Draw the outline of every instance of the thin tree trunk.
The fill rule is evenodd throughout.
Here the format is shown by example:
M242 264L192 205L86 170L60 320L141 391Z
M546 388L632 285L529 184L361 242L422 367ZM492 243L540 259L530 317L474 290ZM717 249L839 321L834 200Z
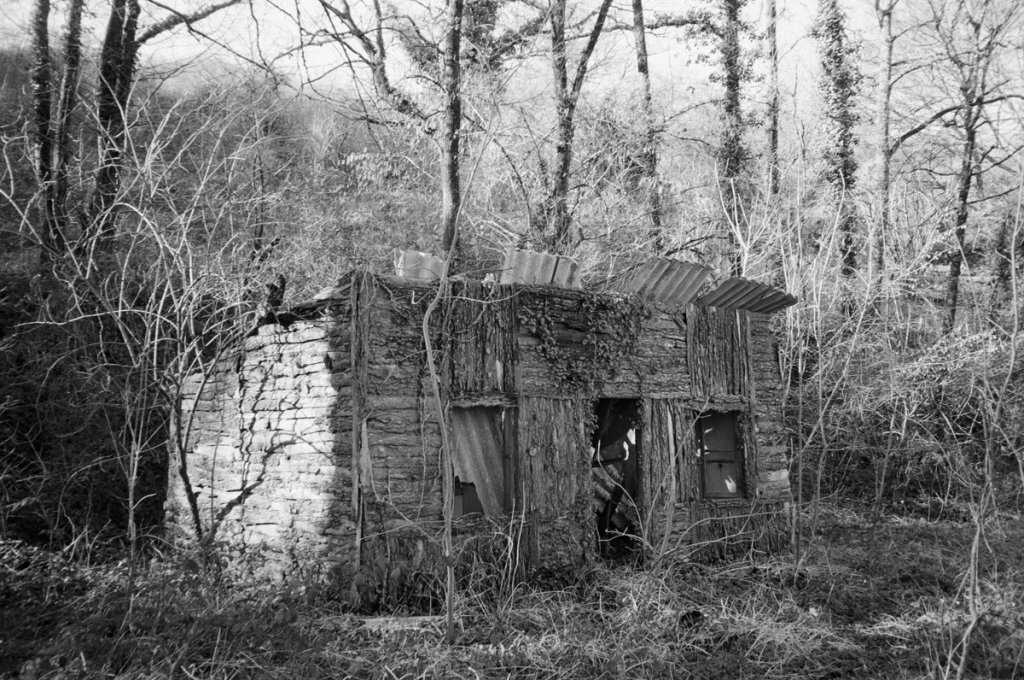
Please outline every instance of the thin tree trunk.
M554 0L551 4L550 13L552 64L556 113L555 144L555 159L551 186L546 208L548 213L548 223L552 236L552 244L555 250L560 252L568 239L570 229L567 202L569 173L572 159L573 113L568 94L568 83L565 29L565 0Z
M779 66L777 32L777 11L776 0L768 0L768 11L767 34L769 61L769 91L768 114L769 123L768 134L769 190L770 196L778 196L780 189L780 164L778 147L779 141Z
M1013 271L1011 266L1014 253L1014 246L1010 240L1017 237L1013 225L1013 216L1005 215L1001 221L996 235L995 252L996 261L991 299L989 304L988 317L988 325L993 328L1000 328L1000 321L1001 313L1012 300L1013 280Z
M587 73L589 61L598 41L611 5L611 0L602 0L595 23L578 63L571 87L568 83L568 73L565 28L566 0L552 0L549 11L549 20L551 28L552 65L555 90L556 126L555 131L555 157L549 191L545 204L548 226L551 233L551 244L554 251L560 253L568 251L571 247L571 218L568 207L569 180L573 155L574 116L580 92Z
M854 101L860 82L860 75L850 49L845 27L846 18L837 0L820 0L814 33L818 41L823 76L821 88L825 104L825 116L829 126L829 144L824 153L824 177L832 187L837 212L843 277L851 277L857 269L858 249L855 240L857 217L852 198L856 180L857 160L855 156L855 126L859 118Z
M660 194L657 174L658 152L658 134L654 119L643 6L641 0L632 0L633 22L632 28L634 36L638 72L640 76L642 91L642 108L645 120L645 136L643 153L641 161L644 179L647 183L647 201L651 222L650 234L654 252L661 254L664 250Z
M726 213L723 225L725 240L729 248L730 270L733 275L743 275L742 257L738 250L738 244L733 230L740 227L744 220L743 193L739 185L742 166L746 155L743 145L743 125L741 107L740 10L745 0L723 0L725 24L721 50L725 91L723 103L723 115L724 121L719 152L719 166L720 188L723 196Z
M879 103L879 164L880 168L878 186L881 202L877 228L872 245L874 252L873 263L874 271L871 279L882 276L885 265L885 255L886 239L891 227L891 162L892 156L891 139L891 107L894 40L892 29L892 14L898 0L889 0L884 7L876 0L875 9L883 36L883 54L880 66L879 85L880 98Z
M457 219L461 205L460 166L460 134L462 114L461 109L461 91L460 47L463 10L463 0L448 0L447 28L443 48L444 67L442 81L445 103L441 149L442 231L443 235L442 248L448 252L449 261L454 263L458 260Z
M97 112L100 129L100 159L90 206L87 236L96 238L101 249L108 249L115 234L111 212L119 185L122 157L125 149L127 130L126 118L136 62L137 50L136 34L139 11L139 0L114 0L101 53L97 101Z
M33 127L34 159L36 179L43 201L42 209L41 242L43 246L43 261L55 250L56 226L54 220L53 153L52 71L49 40L48 23L50 12L50 0L35 0L30 21L33 59L31 70L31 83L33 99Z
M739 13L743 0L724 0L725 22L722 52L725 92L723 104L724 126L722 133L721 166L722 177L729 182L739 176L744 154L742 144L740 45L739 43Z
M974 97L972 93L965 93L963 128L965 135L962 148L961 165L957 178L957 201L953 229L955 243L950 255L950 267L947 288L947 316L944 326L945 333L949 333L954 329L959 305L960 281L964 256L966 229L969 213L969 201L973 177L975 173L975 162L974 157L976 144L977 124L980 112L973 102Z
M64 72L61 80L56 121L55 141L56 145L56 165L54 177L54 220L55 224L54 245L58 251L64 248L69 222L69 210L67 204L67 199L69 188L69 170L71 159L71 138L70 129L72 116L78 102L78 89L80 74L81 52L81 23L84 0L71 0L68 11L68 21L64 43Z

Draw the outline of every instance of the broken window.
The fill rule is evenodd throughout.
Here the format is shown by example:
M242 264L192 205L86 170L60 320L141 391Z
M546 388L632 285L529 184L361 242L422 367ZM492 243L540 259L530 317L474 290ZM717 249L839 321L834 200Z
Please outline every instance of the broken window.
M739 414L735 412L714 412L701 415L696 419L696 430L698 453L700 458L702 494L704 498L741 498L745 496L743 474L743 445L739 425Z
M450 413L455 483L453 490L455 505L455 516L480 513L490 516L498 516L509 510L511 491L509 482L511 478L510 468L513 419L513 410L508 408L475 406L462 408L453 408Z
M476 485L473 483L462 482L457 475L454 480L453 497L454 495L454 505L453 516L458 517L473 514L483 514L484 512L480 499L476 491Z

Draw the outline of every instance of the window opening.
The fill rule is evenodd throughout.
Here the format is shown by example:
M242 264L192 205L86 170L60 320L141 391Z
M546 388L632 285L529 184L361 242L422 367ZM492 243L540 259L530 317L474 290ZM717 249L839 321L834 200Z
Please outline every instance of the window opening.
M454 511L453 516L458 517L473 514L483 514L484 510L476 490L476 485L473 483L462 482L457 475L454 480L454 486L453 490L454 500Z
M640 522L637 510L639 457L640 453L639 401L634 399L600 399L595 406L595 428L591 437L591 460L594 495L593 506L596 517L599 546L602 555L609 558L630 557L638 546L636 539Z
M695 425L698 448L701 464L701 484L703 498L743 498L745 494L743 472L743 445L739 427L739 414L734 412L713 412L698 416Z
M455 502L454 516L480 513L490 516L499 516L509 510L511 490L509 482L511 478L510 470L513 417L512 409L500 407L475 407L452 408L450 415L455 483L452 490Z

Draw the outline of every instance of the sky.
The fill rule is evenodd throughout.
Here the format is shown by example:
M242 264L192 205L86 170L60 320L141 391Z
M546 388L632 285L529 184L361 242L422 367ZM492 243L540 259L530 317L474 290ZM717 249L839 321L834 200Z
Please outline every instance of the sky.
M298 38L296 15L309 22L323 15L315 0L255 0L215 13L190 31L182 27L145 45L139 58L144 69L170 76L163 86L163 92L208 86L228 73L253 73L251 61L274 64L276 71L288 77L295 89L309 95L330 94L345 97L353 91L352 73L343 63L336 46L287 54ZM694 105L704 105L717 97L721 87L709 79L718 68L712 45L684 37L679 29L664 29L648 38L655 108L668 121ZM817 57L813 40L808 35L817 0L777 0L779 21L780 85L782 96L783 135L801 133L785 129L786 122L814 118L817 107ZM628 29L603 34L589 71L584 97L599 106L620 97L628 99L637 83L632 37ZM520 102L538 101L540 112L550 107L551 81L549 63L541 58L518 67L503 95ZM34 0L0 0L0 42L7 47L28 46L27 25ZM853 25L869 51L878 30L873 18L873 0L845 0ZM85 0L92 13L86 18L86 43L98 47L110 0ZM716 7L718 0L647 0L644 7L649 16L701 7ZM414 95L423 82L403 68L399 52L392 50L389 74L394 82ZM758 62L761 80L745 84L747 108L763 108L766 89L763 59ZM764 27L766 0L747 0L746 19L755 29ZM60 22L68 0L53 0L51 29L54 44L59 44ZM194 11L213 0L161 0L182 11ZM167 13L143 0L143 28ZM411 13L429 3L425 0L392 0L397 10ZM624 22L630 21L630 1L616 0L612 11ZM700 139L716 132L710 128L685 129L679 134ZM693 118L699 126L714 125L714 118L703 115ZM322 76L311 89L301 72ZM579 0L580 7L596 7L596 0ZM354 8L366 0L351 0ZM364 73L362 91L368 94ZM700 59L701 52L712 57Z
M151 41L142 51L142 65L188 64L202 73L229 65L235 69L246 60L271 61L285 73L296 73L302 66L301 59L313 71L320 72L338 63L336 50L315 50L274 59L294 44L297 37L295 15L300 12L306 19L320 14L313 0L256 1L222 11L197 24L195 33L180 29ZM805 36L813 15L814 0L779 0L779 27L783 82L796 86L814 72L813 46ZM675 88L699 84L706 69L694 63L692 46L678 39L679 31L670 29L649 38L652 76L657 86L668 95ZM628 31L603 37L595 69L595 78L608 78L613 83L624 77L632 76L632 60L616 53L633 49ZM6 47L28 46L27 26L33 0L4 0L0 5L0 44ZM97 46L106 18L107 1L86 0L91 13L85 18L87 39ZM871 31L870 0L850 0L851 23ZM645 5L649 15L665 12L678 12L703 3L683 3L676 0L649 0ZM760 25L765 0L751 0L747 11L749 20ZM142 26L166 13L143 0ZM50 29L59 36L59 20L67 3L55 0ZM197 0L167 0L181 11L193 10L208 3ZM417 0L396 0L393 5L401 11L415 11L422 3ZM628 2L619 0L615 6L621 16L628 17ZM618 63L619 73L602 67L601 63ZM338 80L349 78L346 72Z

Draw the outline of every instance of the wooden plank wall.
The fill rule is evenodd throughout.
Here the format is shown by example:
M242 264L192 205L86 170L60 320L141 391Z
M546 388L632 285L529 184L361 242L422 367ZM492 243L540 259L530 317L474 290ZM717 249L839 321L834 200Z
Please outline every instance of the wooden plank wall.
M647 408L645 440L649 472L646 478L650 488L645 497L651 499L676 492L672 509L649 501L652 555L679 556L695 559L712 559L752 550L771 551L784 548L788 541L786 510L789 496L785 435L782 420L782 388L776 361L776 351L767 316L691 306L687 311L687 353L693 392L685 398L649 400ZM700 412L708 409L744 413L739 422L745 447L745 499L702 499L700 485L700 460L696 446L695 421Z
M518 361L517 320L517 296L507 287L486 286L476 282L460 282L453 286L452 294L439 312L442 339L446 352L443 357L451 398L484 405L499 397L514 398L516 391L516 368Z
M365 276L361 289L353 337L359 338L363 377L360 381L363 391L359 417L361 430L365 431L358 477L361 481L365 537L412 528L423 522L437 522L441 516L440 421L430 388L422 326L425 310L436 288L397 279ZM438 371L441 367L439 337L432 337Z
M556 399L545 397L521 397L519 401L518 420L519 459L517 467L515 496L516 506L524 511L526 525L523 540L525 562L534 567L560 568L586 566L594 557L596 525L591 510L591 497L589 451L589 433L584 431L584 423L588 422L584 410L591 405L576 399Z
M695 398L734 396L751 397L749 363L750 359L747 332L747 313L688 305L686 313L687 345L687 362L692 383L691 394Z

